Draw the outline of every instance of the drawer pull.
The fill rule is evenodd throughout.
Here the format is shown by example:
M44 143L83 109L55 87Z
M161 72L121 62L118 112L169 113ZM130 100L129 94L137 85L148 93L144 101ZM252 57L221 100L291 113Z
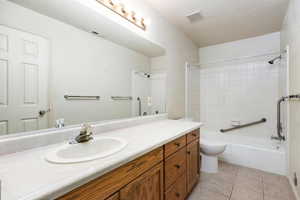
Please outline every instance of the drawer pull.
M174 166L178 169L180 169L181 166L177 164L175 165Z
M177 142L173 143L178 147L180 147L181 144Z
M190 155L192 153L190 151L186 151L188 152L186 153Z
M198 135L194 133L192 135L195 137Z
M180 193L176 192L175 196L176 194L176 197L180 198L178 197L180 197Z

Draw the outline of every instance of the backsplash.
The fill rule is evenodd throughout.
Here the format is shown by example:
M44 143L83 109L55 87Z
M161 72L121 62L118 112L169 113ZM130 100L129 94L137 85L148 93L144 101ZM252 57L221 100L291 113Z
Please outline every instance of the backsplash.
M73 138L78 135L80 130L80 126L76 126L78 127L74 127L59 129L53 129L36 131L36 132L32 134L28 133L23 134L22 136L18 135L12 135L11 137L7 137L0 140L0 155L3 155L22 151L49 145L58 143L69 140ZM115 120L93 123L93 130L94 134L97 134L118 129L123 128L134 126L141 124L148 123L152 121L160 120L169 118L167 114L161 114L157 115L129 118L127 119Z

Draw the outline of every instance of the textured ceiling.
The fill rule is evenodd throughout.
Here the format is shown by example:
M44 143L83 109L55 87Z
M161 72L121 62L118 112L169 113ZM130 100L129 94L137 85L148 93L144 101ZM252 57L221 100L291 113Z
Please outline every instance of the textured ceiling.
M158 11L172 23L177 26L200 47L212 45L261 35L273 32L279 31L281 27L287 8L289 0L174 0L170 1L166 0L144 0L155 9ZM202 16L201 20L191 23L186 16L200 10Z

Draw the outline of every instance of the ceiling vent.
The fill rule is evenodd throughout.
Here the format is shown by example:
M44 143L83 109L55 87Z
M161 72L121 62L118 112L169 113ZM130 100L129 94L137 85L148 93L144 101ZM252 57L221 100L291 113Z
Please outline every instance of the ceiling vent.
M191 23L195 23L203 19L203 17L200 12L201 11L198 11L194 12L186 16L188 18Z

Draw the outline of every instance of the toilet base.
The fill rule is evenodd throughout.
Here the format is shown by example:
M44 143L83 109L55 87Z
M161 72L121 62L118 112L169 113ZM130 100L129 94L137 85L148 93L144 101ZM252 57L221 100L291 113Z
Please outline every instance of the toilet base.
M218 157L216 156L211 156L203 155L202 153L201 164L201 171L208 173L218 173Z

